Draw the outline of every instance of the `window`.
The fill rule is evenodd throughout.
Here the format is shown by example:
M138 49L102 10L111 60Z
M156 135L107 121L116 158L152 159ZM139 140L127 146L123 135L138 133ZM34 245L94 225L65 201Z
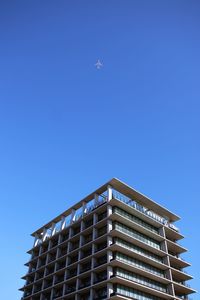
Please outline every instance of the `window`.
M162 300L161 298L147 294L131 288L121 285L117 284L115 289L117 293L130 298L140 300Z
M116 238L115 241L116 244L121 246L134 252L147 257L160 263L163 263L163 261L162 257L159 257L159 256L152 253L137 246L131 243L125 241L119 238Z
M149 237L136 231L135 230L130 228L125 225L118 222L115 222L114 224L114 228L119 231L124 233L136 239L141 241L146 244L157 249L161 249L160 244L160 243Z
M136 274L132 272L130 272L120 268L117 268L115 272L115 275L126 279L132 281L136 282L138 283L149 287L160 291L162 292L166 292L167 291L167 287L165 285L150 279L149 279L146 277Z
M130 257L119 252L117 252L116 255L116 259L127 264L131 265L144 270L154 274L158 276L165 277L165 275L164 271L152 266L137 259Z

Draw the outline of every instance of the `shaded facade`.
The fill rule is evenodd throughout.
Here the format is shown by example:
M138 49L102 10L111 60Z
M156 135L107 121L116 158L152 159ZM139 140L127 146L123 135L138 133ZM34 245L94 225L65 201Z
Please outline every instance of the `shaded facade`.
M27 274L21 278L27 281L22 289L24 300L90 300L107 299L120 300L124 299L147 300L161 300L167 299L172 300L189 299L188 295L195 292L187 283L192 277L183 270L190 264L181 258L181 253L188 251L177 242L184 237L173 223L179 220L178 216L153 201L120 181L114 178L32 234L35 238L33 248L27 252L31 255L30 261L26 264L28 268Z

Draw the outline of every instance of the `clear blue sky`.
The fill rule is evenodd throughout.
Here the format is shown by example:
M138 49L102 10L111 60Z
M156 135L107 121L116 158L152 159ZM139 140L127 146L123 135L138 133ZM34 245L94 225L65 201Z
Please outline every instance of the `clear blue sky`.
M184 257L194 265L187 270L196 278L191 283L193 287L200 290L199 273L200 266L199 253L200 240L199 235L200 191L199 187L200 163L200 83L200 2L196 0L155 1L131 0L67 0L52 1L24 0L14 1L8 0L0 2L0 154L1 246L0 250L1 268L1 300L19 299L22 294L16 290L24 284L20 278L27 271L23 265L29 258L25 252L32 246L32 239L29 234L112 177L116 176L180 215L182 219L177 225L187 238L181 243L191 251ZM99 57L105 66L100 70L95 69L94 64ZM200 299L196 294L192 299Z

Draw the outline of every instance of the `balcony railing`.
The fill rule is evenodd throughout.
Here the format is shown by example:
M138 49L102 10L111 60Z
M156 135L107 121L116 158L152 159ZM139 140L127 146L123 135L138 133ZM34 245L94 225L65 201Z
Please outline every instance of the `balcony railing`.
M99 194L97 199L93 199L87 203L86 204L85 206L82 206L75 211L76 212L65 217L62 221L60 219L53 227L47 228L47 231L43 233L43 232L37 237L35 239L33 248L37 246L46 240L50 238L63 229L68 227L72 224L78 221L86 215L98 207L107 202L107 197L106 193Z
M102 281L107 280L107 274L100 274L102 275L98 275L94 282L95 283L101 282Z
M113 197L126 204L130 206L136 210L148 216L153 219L162 224L165 224L169 221L163 217L160 216L154 212L143 206L130 198L126 196L114 189L113 190Z

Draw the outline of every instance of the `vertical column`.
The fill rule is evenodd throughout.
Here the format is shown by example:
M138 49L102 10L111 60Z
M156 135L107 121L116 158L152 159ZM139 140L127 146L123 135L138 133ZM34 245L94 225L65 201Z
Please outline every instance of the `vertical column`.
M52 223L51 230L51 236L53 236L56 232L56 223Z
M62 231L65 227L66 223L65 221L66 217L64 216L62 216L61 221L61 229Z
M164 240L162 244L162 250L166 253L166 257L164 258L164 262L169 268L168 270L167 268L166 274L167 280L168 278L171 282L168 287L168 290L169 294L173 295L175 298L174 284L173 286L172 279L173 281L172 277L172 273L171 270L169 257L168 253L168 249L166 239L165 229L164 226L160 228L160 233L164 238Z
M112 187L109 185L108 184L107 191L108 198L107 201L109 202L112 198Z
M113 284L108 282L107 285L107 299L110 299L110 296L113 292Z
M73 224L76 210L74 209L72 209L71 216L70 224Z
M47 232L47 228L44 228L42 234L42 242L44 242L48 235Z
M82 205L82 215L84 216L86 214L87 208L87 203L84 201Z
M35 234L35 237L33 247L36 247L39 243L39 235L37 234Z
M100 195L96 194L94 196L94 204L96 208L98 205L99 196Z

